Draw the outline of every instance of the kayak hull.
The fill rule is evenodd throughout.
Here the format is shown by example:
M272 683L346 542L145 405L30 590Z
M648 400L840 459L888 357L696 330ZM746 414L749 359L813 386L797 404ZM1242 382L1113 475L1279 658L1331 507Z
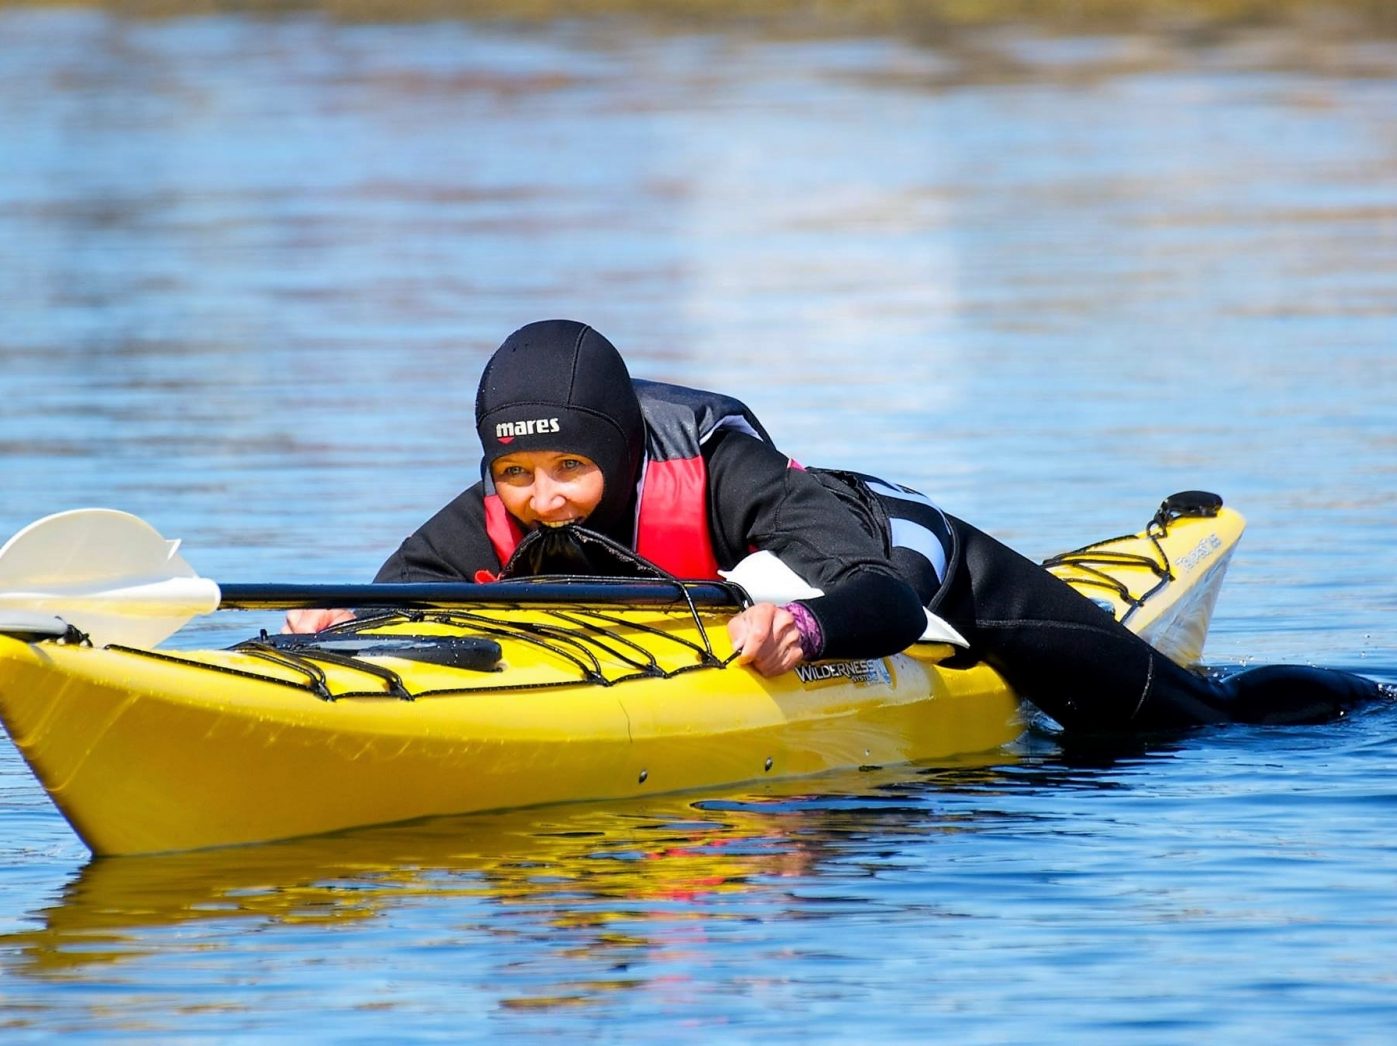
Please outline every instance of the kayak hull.
M274 839L428 816L588 799L599 800L814 773L842 767L890 764L992 750L1019 733L1018 704L994 671L979 665L957 670L942 669L932 659L948 650L920 651L875 662L866 683L840 676L814 686L790 677L770 683L739 667L601 686L403 700L385 696L321 700L269 683L241 679L235 692L221 694L190 687L190 669L120 652L54 647L0 639L6 678L5 720L11 736L74 828L95 853L147 853Z
M607 800L810 775L841 768L944 760L999 749L1022 731L1018 700L997 673L941 644L918 644L905 653L878 660L821 663L769 680L731 662L722 609L691 611L682 605L569 611L541 607L473 608L454 614L386 617L372 632L446 637L487 634L499 641L503 656L496 670L464 669L384 655L341 664L267 658L264 651L155 651L36 642L0 635L0 716L16 746L78 835L97 854L155 853L272 840L431 816L583 800ZM1173 575L1161 588L1148 569L1115 565L1116 576L1138 568L1158 591L1141 606L1092 589L1076 562L1053 568L1138 629L1182 637L1177 655L1196 661L1222 573L1244 524L1226 509L1218 518L1180 520L1162 537Z

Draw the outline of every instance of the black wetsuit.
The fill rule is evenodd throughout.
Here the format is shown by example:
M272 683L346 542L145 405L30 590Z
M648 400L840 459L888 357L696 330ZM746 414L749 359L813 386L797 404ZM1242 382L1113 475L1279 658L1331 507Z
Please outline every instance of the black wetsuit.
M825 595L805 602L822 627L825 657L879 657L906 648L925 627L924 605L935 611L969 639L972 653L995 667L1017 691L1072 731L1161 731L1218 722L1314 722L1332 718L1361 703L1384 695L1378 684L1361 676L1307 667L1276 666L1256 669L1219 680L1176 665L1049 572L972 526L933 508L874 493L853 474L789 468L789 459L769 444L738 432L718 433L702 448L708 475L710 529L720 567L728 570L755 548L769 550ZM502 567L486 534L481 487L478 483L453 500L404 542L376 575L379 582L474 578L478 571L496 572ZM924 553L891 544L890 516L917 522L943 544L946 564L940 572Z

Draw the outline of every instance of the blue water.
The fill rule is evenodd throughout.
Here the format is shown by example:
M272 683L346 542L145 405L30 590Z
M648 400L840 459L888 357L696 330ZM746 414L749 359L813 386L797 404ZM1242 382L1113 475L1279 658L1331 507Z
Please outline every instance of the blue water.
M229 581L366 579L397 541L474 476L470 399L481 362L514 325L555 314L589 319L621 346L639 375L739 391L798 459L900 477L1033 556L1138 527L1174 489L1216 489L1251 520L1216 614L1207 657L1222 665L1297 659L1397 680L1397 398L1397 42L1281 32L1062 39L1022 28L924 45L884 38L762 39L748 28L658 29L636 22L345 24L314 15L132 18L82 8L0 10L0 535L62 508L105 504L150 518L204 574ZM964 766L887 768L741 792L453 819L212 854L92 861L8 745L0 741L0 1019L6 1039L399 1039L568 1036L620 1040L1388 1042L1397 1021L1397 788L1392 771L1397 712L1382 707L1326 727L1211 730L1137 749L1082 749L1041 733ZM198 621L175 644L230 642L276 619L251 613Z

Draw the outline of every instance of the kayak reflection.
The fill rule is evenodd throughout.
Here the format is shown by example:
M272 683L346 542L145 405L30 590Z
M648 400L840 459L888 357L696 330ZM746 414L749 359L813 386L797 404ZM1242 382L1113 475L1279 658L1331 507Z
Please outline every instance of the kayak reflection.
M646 912L663 912L663 923L714 916L697 908L724 895L768 895L756 902L782 905L792 879L811 876L832 852L845 852L853 833L871 832L886 840L890 827L922 835L964 827L936 816L916 767L832 774L813 782L775 782L759 791L715 797L572 806L441 818L272 844L156 856L94 859L67 885L59 903L32 914L39 928L0 937L6 972L36 978L92 976L101 968L179 949L202 952L218 947L191 931L172 936L164 928L207 924L208 937L223 941L228 930L341 929L390 917L409 906L455 900L488 906L494 914L471 924L498 933L496 915L513 912L538 920L542 931L567 930L556 939L596 962L599 949L663 947L646 929ZM935 770L938 789L964 775L994 774L988 756Z

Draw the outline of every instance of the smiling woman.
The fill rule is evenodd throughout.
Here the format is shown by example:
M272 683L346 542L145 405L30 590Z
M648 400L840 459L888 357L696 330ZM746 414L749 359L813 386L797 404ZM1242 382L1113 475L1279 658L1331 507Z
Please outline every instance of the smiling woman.
M816 592L815 598L780 604L760 602L734 617L728 627L741 662L764 675L778 675L817 657L881 657L908 647L927 627L923 601L893 565L869 501L844 480L801 469L774 447L754 415L739 401L720 394L634 380L615 346L593 328L573 320L530 323L507 337L483 370L474 413L483 454L481 482L458 497L402 544L377 575L378 582L493 578L509 564L527 533L541 526L585 525L679 578L716 578L758 549L766 549L793 567ZM294 628L323 627L323 620L308 616L290 621ZM864 503L860 514L846 511L842 499Z

